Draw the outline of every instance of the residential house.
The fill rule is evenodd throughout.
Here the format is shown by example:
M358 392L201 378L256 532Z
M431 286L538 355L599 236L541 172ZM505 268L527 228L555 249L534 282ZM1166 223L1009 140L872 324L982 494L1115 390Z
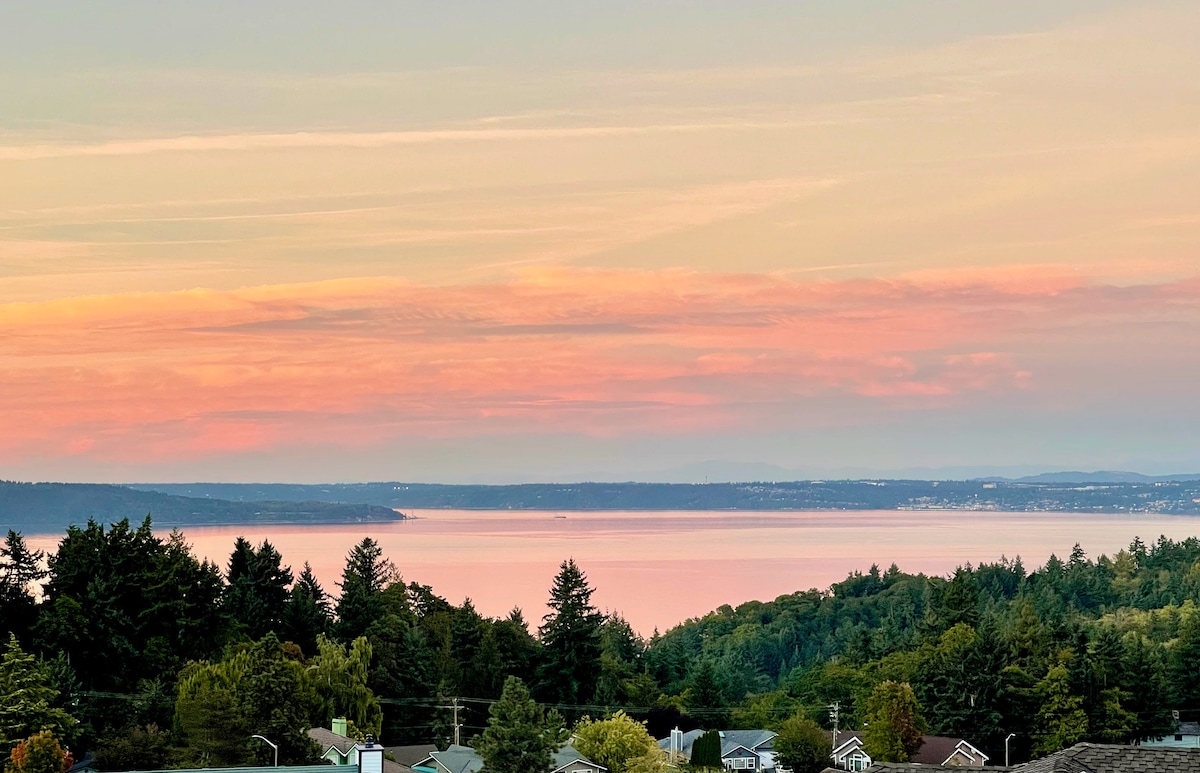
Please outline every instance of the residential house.
M984 767L990 758L979 749L963 739L937 736L923 736L923 743L911 762L928 766L973 767ZM864 748L862 733L850 731L843 737L839 732L838 743L833 749L830 756L833 768L845 771L863 771L871 768L873 761Z
M1011 767L1012 773L1200 773L1200 748L1158 747L1111 745L1081 743L1043 758Z
M1192 722L1177 722L1173 733L1162 738L1145 740L1141 742L1142 746L1152 748L1200 748L1200 723Z
M774 771L776 767L774 748L773 744L777 734L767 730L729 730L719 732L721 743L721 758L726 770L749 771ZM675 728L669 737L658 741L658 745L673 758L690 761L692 749L695 741L706 732L702 730L693 730L685 733Z
M357 741L347 736L347 721L343 718L333 718L330 729L322 728L312 728L307 731L308 736L317 742L322 751L322 757L336 766L358 766L358 749L361 748ZM383 773L413 773L413 768L409 765L383 758ZM426 749L437 749L430 744Z
M483 759L470 747L458 745L451 745L444 751L433 751L413 766L415 773L477 773L483 766ZM607 768L587 759L573 747L566 743L554 753L549 773L607 773Z
M850 731L843 736L840 732L833 742L833 747L830 756L833 768L845 771L864 771L872 765L872 759L863 748L864 744L861 733Z

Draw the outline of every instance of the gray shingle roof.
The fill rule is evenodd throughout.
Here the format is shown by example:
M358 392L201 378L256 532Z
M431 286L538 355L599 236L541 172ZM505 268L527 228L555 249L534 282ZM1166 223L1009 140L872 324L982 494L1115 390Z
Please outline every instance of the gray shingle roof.
M956 766L945 766L938 764L906 763L874 763L867 769L867 773L915 773L933 771L952 771L960 773L965 770L971 770L976 768ZM1006 768L989 766L983 769L991 772L1009 770Z
M349 738L333 732L330 729L318 727L312 728L307 731L309 737L318 743L321 749L321 753L324 754L332 746L336 747L343 755L347 754L357 743L354 739Z
M437 751L437 746L433 744L421 744L417 745L393 746L385 746L385 752L391 754L399 764L407 766L411 766L422 760L426 759L432 752Z
M445 751L435 752L428 755L451 773L475 773L483 766L483 761L470 747L458 745L451 745Z
M1083 743L1040 759L1012 767L1013 773L1200 773L1200 749L1188 748L1154 748L1138 746L1106 745Z
M451 745L447 750L431 752L426 758L434 760L452 773L476 773L483 767L483 761L471 747ZM577 750L568 744L561 747L553 754L552 770L556 770L579 760L584 760L601 771L608 769L587 759Z
M728 755L740 746L752 751L762 747L767 747L778 734L767 730L729 730L722 731L721 746L721 753L723 757ZM682 744L681 751L684 756L690 759L693 744L706 731L697 729L682 734ZM658 746L665 751L670 751L670 737L657 740Z

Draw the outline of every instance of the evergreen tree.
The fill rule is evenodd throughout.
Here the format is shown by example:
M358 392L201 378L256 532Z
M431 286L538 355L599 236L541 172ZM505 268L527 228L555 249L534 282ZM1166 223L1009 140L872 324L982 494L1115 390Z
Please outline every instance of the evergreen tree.
M4 546L0 548L0 635L12 633L24 638L32 628L36 620L36 595L40 590L39 584L49 573L42 568L43 551L29 551L20 532L9 530L5 539Z
M725 709L726 704L720 679L716 667L710 658L702 658L691 674L685 700L685 704L689 714L698 717L705 728L724 729L728 721L728 713Z
M691 766L695 769L724 769L721 754L722 749L720 733L717 729L709 729L693 742L690 759Z
M1200 662L1200 612L1193 612L1180 625L1177 639L1171 651L1169 662L1169 675L1172 688L1173 705L1179 707L1185 719L1196 719L1200 717L1200 670L1197 666Z
M591 603L592 589L588 584L586 576L571 558L562 563L551 590L548 605L551 611L545 617L539 632L543 647L543 658L539 676L543 694L550 700L557 703L581 704L590 702L595 694L600 667L600 633L603 617Z
M483 760L482 773L539 773L550 769L555 743L546 729L544 712L533 700L523 682L514 676L506 680L500 699L490 707L488 724L483 733L475 739L474 748Z
M282 630L293 577L290 567L283 566L281 554L265 539L256 551L245 538L239 537L230 558L225 595L225 606L230 616L242 626L251 639L258 640L270 632L278 632Z
M1138 632L1130 632L1125 639L1125 650L1122 674L1123 681L1122 686L1128 696L1127 707L1138 720L1133 734L1136 739L1146 739L1164 736L1173 730L1174 725L1160 648L1149 643Z
M1041 702L1035 723L1033 753L1038 754L1049 754L1077 743L1088 734L1088 718L1083 708L1083 700L1077 695L1072 693L1070 687L1070 673L1066 665L1059 663L1050 667L1035 689Z
M235 693L237 710L249 732L265 735L278 745L279 762L283 765L311 764L319 759L321 751L307 733L318 700L301 663L289 658L275 635L269 634L249 648L246 669ZM261 765L270 759L261 747L256 750Z
M334 627L335 632L341 641L350 641L366 633L371 624L383 616L386 609L382 591L398 577L395 567L383 556L381 547L371 537L366 537L350 551L340 585L342 592L336 606L337 621Z
M307 656L316 653L318 637L329 634L332 622L332 613L330 600L313 573L310 564L306 562L300 575L290 590L282 621L281 636L284 640L294 642Z
M56 737L66 739L71 737L75 719L62 709L54 706L57 692L50 684L47 673L34 656L24 652L12 634L0 660L0 759L4 758L19 741L43 730L51 731Z

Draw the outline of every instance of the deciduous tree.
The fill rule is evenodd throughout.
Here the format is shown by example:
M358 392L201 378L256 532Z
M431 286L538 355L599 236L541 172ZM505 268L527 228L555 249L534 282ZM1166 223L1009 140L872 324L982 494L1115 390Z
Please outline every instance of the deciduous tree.
M923 743L922 737L927 731L927 725L921 714L920 708L910 684L885 680L873 689L866 702L864 740L864 749L874 760L884 762L909 762Z
M657 744L647 731L645 724L632 719L621 710L606 719L596 721L586 717L577 724L574 730L574 746L585 757L608 768L611 773L626 773L631 761L641 758L656 757L653 753L658 751Z
M50 731L44 730L21 741L13 750L5 769L5 773L65 773L72 763L71 755L63 749L58 740Z
M830 747L829 740L825 733L813 720L801 713L797 713L780 724L774 747L778 761L796 773L818 773L830 765Z

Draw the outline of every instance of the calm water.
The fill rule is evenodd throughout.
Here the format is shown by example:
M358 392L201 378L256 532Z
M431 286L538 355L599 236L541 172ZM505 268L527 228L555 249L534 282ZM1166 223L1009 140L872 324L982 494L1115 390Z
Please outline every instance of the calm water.
M894 562L907 571L945 574L960 564L1020 555L1029 569L1044 562L1052 552L1064 558L1078 541L1092 557L1122 549L1136 536L1150 543L1161 534L1177 539L1200 534L1200 520L1188 517L956 512L596 512L580 513L461 511L414 511L415 519L386 525L281 527L203 527L185 532L196 554L225 565L238 534L256 543L269 538L296 572L308 560L326 589L335 593L348 550L366 535L376 539L407 580L427 584L455 604L469 596L483 614L500 615L519 605L533 625L544 615L547 592L560 561L573 556L590 577L599 608L619 611L644 634L728 604L776 596L841 580L851 571ZM53 549L58 538L37 536L28 540L38 547Z

